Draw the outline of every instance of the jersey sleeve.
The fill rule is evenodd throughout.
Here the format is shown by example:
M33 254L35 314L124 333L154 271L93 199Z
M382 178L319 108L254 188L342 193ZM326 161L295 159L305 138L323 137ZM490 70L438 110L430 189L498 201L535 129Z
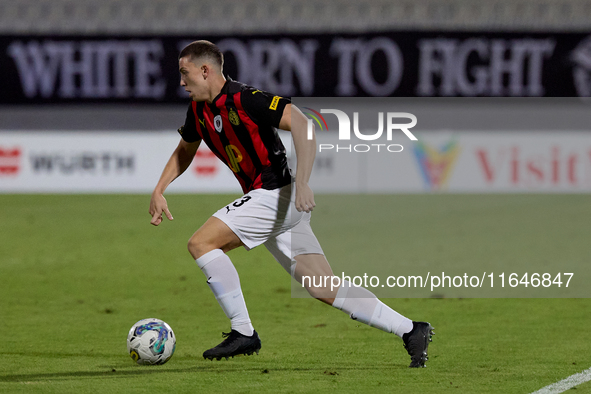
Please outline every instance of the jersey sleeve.
M291 103L291 99L274 95L273 94L250 87L246 87L242 93L241 98L243 107L248 114L256 123L263 124L267 124L273 127L278 128L286 105Z
M196 126L196 122L195 117L192 106L192 103L190 103L188 108L186 117L184 125L177 130L183 139L185 141L190 143L199 141L201 138L197 131Z

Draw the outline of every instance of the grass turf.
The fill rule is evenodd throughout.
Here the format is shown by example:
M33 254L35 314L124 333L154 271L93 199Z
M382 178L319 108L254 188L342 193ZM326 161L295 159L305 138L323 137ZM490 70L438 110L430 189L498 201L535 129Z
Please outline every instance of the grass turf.
M252 320L264 343L260 355L213 362L203 360L200 353L221 341L221 331L228 331L227 321L186 249L186 240L210 214L236 196L171 196L167 199L175 219L156 228L149 225L148 196L26 195L3 195L0 234L0 313L3 324L3 340L0 349L0 392L116 392L129 393L156 390L176 393L207 391L243 393L258 392L407 392L528 393L591 367L586 337L590 299L422 299L396 298L383 300L399 312L417 320L428 319L436 328L427 369L408 370L409 360L399 339L349 319L346 315L314 300L291 298L289 277L264 249L230 251L240 276ZM536 262L564 258L584 264L588 258L588 196L579 195L501 195L483 196L423 195L419 196L318 196L313 226L331 261L363 258L354 254L365 237L370 237L376 245L395 245L397 259L419 263L424 260L463 264L489 258ZM170 323L177 337L177 352L165 366L149 367L136 366L126 353L125 338L133 322L148 317L158 317ZM384 206L398 218L394 225L367 214L367 210L384 211ZM576 392L591 392L589 383L578 386Z

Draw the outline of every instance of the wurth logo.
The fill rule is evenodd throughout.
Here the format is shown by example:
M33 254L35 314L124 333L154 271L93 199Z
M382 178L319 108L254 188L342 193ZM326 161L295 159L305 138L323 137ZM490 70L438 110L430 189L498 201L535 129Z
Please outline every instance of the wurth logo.
M19 172L20 166L21 150L19 147L11 148L7 149L7 148L0 147L0 176L7 175L15 175Z
M91 174L96 174L101 173L106 174L114 172L119 173L125 172L132 173L135 171L135 155L115 152L82 152L73 154L55 153L33 153L29 156L34 173L61 173L67 175L76 173Z

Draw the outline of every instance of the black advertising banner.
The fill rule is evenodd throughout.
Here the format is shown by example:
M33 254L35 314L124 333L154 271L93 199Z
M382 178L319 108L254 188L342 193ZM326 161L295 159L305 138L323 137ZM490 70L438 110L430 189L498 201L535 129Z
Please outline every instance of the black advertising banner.
M427 97L466 97L489 96L512 97L566 97L591 96L591 33L571 33L392 32L352 35L295 35L283 36L195 37L215 42L225 53L224 73L237 80L285 96L314 97L366 97L370 96ZM0 36L0 104L105 102L138 103L165 103L186 102L187 97L179 84L177 56L180 50L195 38L175 36L152 37L78 36Z

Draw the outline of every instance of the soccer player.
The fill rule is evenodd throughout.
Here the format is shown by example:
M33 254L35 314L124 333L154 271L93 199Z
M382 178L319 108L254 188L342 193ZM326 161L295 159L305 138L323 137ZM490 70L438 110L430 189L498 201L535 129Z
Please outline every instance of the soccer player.
M189 252L205 275L208 284L231 324L231 331L219 345L204 352L204 358L212 360L260 352L261 341L251 322L242 293L238 274L226 252L243 245L248 250L263 244L288 273L301 283L302 277L333 276L332 270L310 226L311 212L315 206L314 195L308 184L316 152L316 141L307 139L307 119L298 108L291 104L290 99L277 96L226 78L222 74L223 56L217 46L207 41L195 41L184 48L179 55L180 82L192 99L188 109L184 126L178 130L182 138L165 167L152 195L149 212L152 217L151 223L157 226L163 221L163 213L169 220L173 219L163 194L168 185L188 168L202 142L206 143L213 153L232 170L245 195L218 210L191 237L188 244ZM405 348L411 357L410 367L424 367L432 331L430 324L425 322L414 322L391 309L365 288L352 286L347 280L337 289L312 287L308 280L307 290L314 297L346 313L353 319L401 337ZM288 166L285 149L277 133L277 128L291 131L297 159L297 168L294 181Z

